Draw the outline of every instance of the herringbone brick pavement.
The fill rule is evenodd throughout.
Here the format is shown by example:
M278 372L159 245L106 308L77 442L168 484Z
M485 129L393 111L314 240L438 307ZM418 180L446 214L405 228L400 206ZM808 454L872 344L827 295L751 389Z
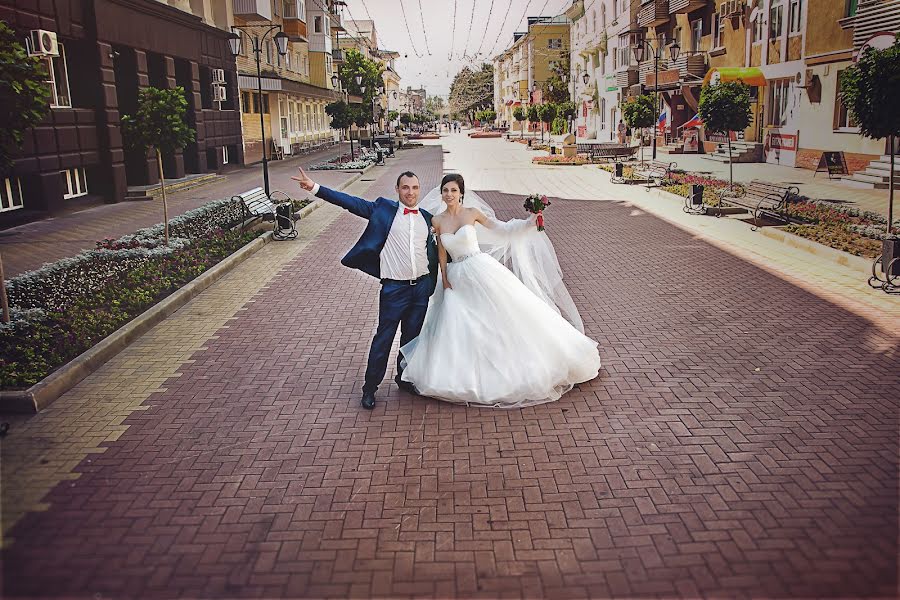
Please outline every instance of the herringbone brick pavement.
M11 532L17 542L3 554L5 596L264 597L608 597L612 596L823 597L893 596L897 589L898 359L896 341L862 320L644 213L615 203L558 200L548 213L548 229L589 334L601 343L602 375L553 403L518 411L470 409L412 396L385 384L375 412L358 408L359 389L377 310L377 282L337 264L365 223L345 214L262 291L148 403L152 406L126 419L127 429L104 453L80 465L81 479L59 485L47 498L50 510L26 516ZM487 193L501 217L521 216L520 198ZM427 191L441 171L435 156L425 153L419 170ZM393 189L393 172L374 184L369 197Z

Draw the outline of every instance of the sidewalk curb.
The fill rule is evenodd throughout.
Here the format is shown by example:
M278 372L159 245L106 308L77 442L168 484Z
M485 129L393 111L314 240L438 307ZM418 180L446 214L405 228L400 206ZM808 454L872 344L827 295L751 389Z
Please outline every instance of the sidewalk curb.
M37 413L48 406L148 331L226 275L272 240L272 232L270 231L246 245L158 303L152 306L89 349L71 360L34 385L24 390L0 391L0 414L19 413ZM324 200L316 199L298 212L301 219L325 204ZM340 191L356 182L363 174L359 173L337 187Z

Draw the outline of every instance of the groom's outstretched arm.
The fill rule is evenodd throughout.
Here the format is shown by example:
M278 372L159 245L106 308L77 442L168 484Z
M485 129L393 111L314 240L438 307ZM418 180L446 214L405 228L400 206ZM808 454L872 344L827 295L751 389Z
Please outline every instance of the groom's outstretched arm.
M300 176L291 178L299 183L301 188L326 201L345 209L354 214L366 219L370 218L374 210L375 205L373 202L321 186L311 180L302 168L299 168Z

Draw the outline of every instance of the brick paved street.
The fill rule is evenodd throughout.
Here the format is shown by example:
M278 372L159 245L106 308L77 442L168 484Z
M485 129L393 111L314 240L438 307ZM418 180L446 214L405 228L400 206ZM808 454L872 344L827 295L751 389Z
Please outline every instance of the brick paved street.
M138 229L162 222L162 205L160 200L130 201L98 206L0 231L0 248L7 278L38 267L45 263L76 254L81 250L94 248L97 240L122 236ZM213 182L197 188L168 194L168 202L170 218L214 200L228 197L263 185L262 168L260 164L229 172ZM349 150L349 144L344 144L341 150L334 148L305 156L270 162L270 189L293 190L296 186L290 179L298 166L318 163ZM337 185L351 178L353 174L323 171L319 174L324 184Z
M548 212L548 228L588 334L600 342L603 372L554 403L514 412L470 409L416 397L385 384L374 412L359 409L360 384L377 310L377 281L339 266L339 259L363 229L364 221L328 206L313 212L321 228L303 235L307 248L273 243L186 307L185 329L220 319L224 327L197 335L190 360L176 359L177 376L140 361L121 371L100 370L40 415L16 421L4 444L48 443L63 435L88 436L93 421L127 413L122 426L83 454L72 479L58 481L39 506L6 530L4 556L4 597L462 597L825 597L895 596L897 589L899 359L896 338L862 317L630 204L561 198ZM396 173L410 167L421 175L426 192L441 177L441 150L433 147L404 154L373 182L353 184L354 193L391 196ZM168 373L139 409L110 408L96 400L121 377L146 378ZM484 195L505 219L521 215L520 197L491 191ZM241 289L242 277L272 268L278 273ZM202 304L211 294L231 295L233 308ZM166 361L166 337L154 340L160 361Z

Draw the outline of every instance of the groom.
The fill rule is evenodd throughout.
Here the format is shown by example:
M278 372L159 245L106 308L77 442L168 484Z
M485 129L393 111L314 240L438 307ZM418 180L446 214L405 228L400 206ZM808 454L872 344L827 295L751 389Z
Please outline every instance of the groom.
M318 185L300 168L300 177L293 177L303 189L322 199L369 221L363 235L341 261L343 265L360 270L379 279L382 285L379 303L379 323L370 349L361 403L364 408L373 409L375 405L375 393L386 372L390 350L398 325L401 329L400 345L404 345L418 336L423 324L430 297L435 289L438 271L437 247L431 234L432 215L418 208L420 189L418 177L408 170L397 178L396 190L401 203L381 197L372 202ZM395 380L400 388L415 393L415 387L401 380L402 367L398 356L398 373Z

